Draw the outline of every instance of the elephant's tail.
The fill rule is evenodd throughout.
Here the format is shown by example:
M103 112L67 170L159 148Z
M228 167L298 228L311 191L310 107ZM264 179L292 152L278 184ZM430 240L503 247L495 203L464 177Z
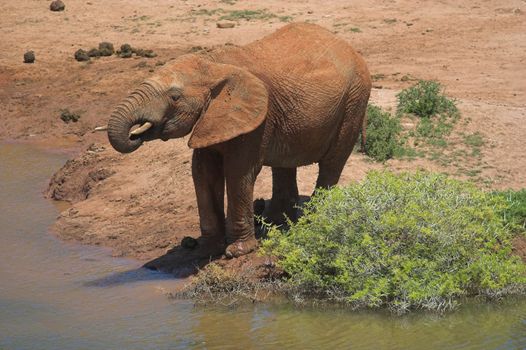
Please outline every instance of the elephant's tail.
M365 113L361 129L360 140L361 140L360 145L361 147L360 152L364 153L365 155L366 151L366 137L367 119L367 113Z

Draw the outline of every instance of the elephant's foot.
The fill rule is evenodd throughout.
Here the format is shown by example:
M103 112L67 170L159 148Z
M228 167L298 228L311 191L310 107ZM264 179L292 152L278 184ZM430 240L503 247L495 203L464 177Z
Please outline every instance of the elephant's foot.
M200 237L194 241L198 244L188 247L187 245L183 245L188 252L188 256L202 257L206 258L219 256L223 254L226 246L224 239L219 239L204 237Z
M232 243L228 245L225 251L226 258L236 258L249 253L255 250L258 245L258 240L254 237L250 237L244 240L239 240Z
M182 241L180 245L173 248L164 255L149 262L144 265L145 268L171 273L179 277L184 277L196 272L200 268L207 264L211 260L220 256L225 252L225 244L223 240L212 239L205 237L200 237L197 240L186 236Z
M298 197L294 197L287 200L272 199L270 205L268 209L264 214L266 219L271 223L275 225L286 225L288 221L287 218L293 222L297 221L298 215L298 211L297 207L299 199Z

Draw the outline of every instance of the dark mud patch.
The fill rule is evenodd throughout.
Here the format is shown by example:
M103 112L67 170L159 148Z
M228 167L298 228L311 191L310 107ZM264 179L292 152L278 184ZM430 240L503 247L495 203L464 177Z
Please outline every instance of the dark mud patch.
M78 158L68 160L62 168L54 174L50 181L46 194L48 198L75 203L87 199L95 186L100 182L115 174L115 171L104 167L101 167L99 153L105 150L104 146L92 144L83 155Z

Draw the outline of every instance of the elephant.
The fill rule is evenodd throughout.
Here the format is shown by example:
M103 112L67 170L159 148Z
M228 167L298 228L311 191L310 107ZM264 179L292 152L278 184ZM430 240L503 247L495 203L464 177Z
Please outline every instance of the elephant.
M320 26L306 23L291 23L261 39L243 46L227 45L212 50L182 55L167 64L152 76L144 81L115 107L108 121L107 134L113 148L122 153L134 152L144 142L159 139L164 141L189 135L188 145L192 150L192 175L196 194L201 234L197 247L187 254L195 259L223 255L229 258L239 257L256 249L258 244L255 234L253 194L255 180L264 165L272 168L272 195L269 207L269 219L278 223L285 216L294 217L299 196L296 177L297 167L318 163L319 169L316 188L328 188L337 184L345 164L362 129L371 88L370 74L364 60L347 42ZM225 187L227 199L227 211L225 215Z

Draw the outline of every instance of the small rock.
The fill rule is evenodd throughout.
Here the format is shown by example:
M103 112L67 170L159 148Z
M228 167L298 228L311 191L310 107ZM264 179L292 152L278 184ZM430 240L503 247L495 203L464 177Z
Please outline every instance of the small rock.
M122 51L119 53L119 57L124 58L131 58L132 56L132 52L130 51Z
M154 53L153 50L145 50L143 56L149 58L153 58L157 56L158 55Z
M217 25L217 28L225 29L228 28L233 28L235 27L235 23L233 22L219 22L215 25Z
M135 51L136 54L136 50L131 47L132 46L128 44L124 44L120 46L120 51L118 51L118 53L119 57L124 58L130 58Z
M75 123L80 119L80 115L77 113L70 112L68 109L65 109L61 111L61 113L60 117L63 122L67 123L71 122L75 122Z
M25 53L24 54L24 63L34 63L35 59L35 55L33 51L29 51Z
M123 44L122 46L121 44L120 51L122 52L126 52L128 51L133 52L133 47L132 49L131 45L127 44Z
M90 49L87 53L89 57L97 57L101 56L101 54L100 50L96 48L91 48L93 49Z
M110 56L115 52L113 44L108 42L103 42L99 43L99 51L101 56Z
M83 61L89 61L90 59L89 55L88 54L85 50L81 49L80 49L76 51L74 55L75 59L80 62Z
M54 0L56 1L52 1L50 5L50 10L55 12L58 11L64 11L65 7L65 4L60 0Z

